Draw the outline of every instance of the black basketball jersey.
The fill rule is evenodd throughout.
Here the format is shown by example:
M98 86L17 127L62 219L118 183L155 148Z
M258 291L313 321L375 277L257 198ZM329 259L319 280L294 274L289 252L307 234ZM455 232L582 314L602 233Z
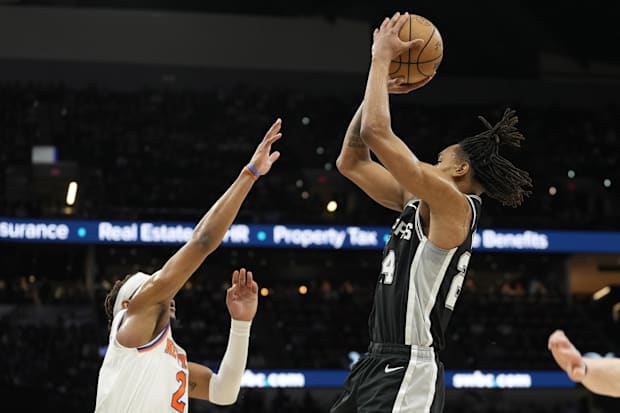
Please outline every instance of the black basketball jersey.
M437 247L428 240L422 228L419 210L420 200L409 201L394 224L388 241L384 249L381 270L375 293L373 306L369 319L370 338L373 342L425 346L432 346L439 350L444 346L446 329L463 283L471 254L473 236L477 226L481 208L481 199L474 195L467 195L472 211L472 223L469 234L460 246L447 250Z

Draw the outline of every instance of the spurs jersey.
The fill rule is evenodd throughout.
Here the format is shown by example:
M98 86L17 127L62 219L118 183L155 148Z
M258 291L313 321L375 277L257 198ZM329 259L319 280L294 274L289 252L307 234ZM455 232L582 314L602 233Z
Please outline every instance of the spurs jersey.
M481 200L478 196L468 194L467 198L472 209L472 223L469 234L460 246L447 250L435 246L428 240L422 229L419 209L420 200L410 200L394 224L388 241L384 249L381 272L375 292L373 307L369 319L370 338L374 343L388 343L432 347L441 350L445 343L445 332L461 289L470 259L473 236L480 216Z
M107 351L99 374L95 413L188 413L188 398L187 379L189 374L186 353L173 339L170 322L156 338L146 345L138 348L128 348L121 345L116 339L116 335L126 310L121 310L113 320Z

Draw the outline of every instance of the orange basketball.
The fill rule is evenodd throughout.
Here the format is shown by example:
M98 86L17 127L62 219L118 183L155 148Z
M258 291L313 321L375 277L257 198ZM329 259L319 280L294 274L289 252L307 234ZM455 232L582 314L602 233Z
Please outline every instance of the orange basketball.
M410 13L409 21L404 24L399 33L399 37L404 41L408 41L421 38L425 40L424 45L419 49L414 50L410 49L405 52L392 61L390 65L390 74L391 78L400 77L404 78L404 83L414 83L423 80L427 77L435 73L443 58L443 43L442 38L438 30L434 24L424 17Z

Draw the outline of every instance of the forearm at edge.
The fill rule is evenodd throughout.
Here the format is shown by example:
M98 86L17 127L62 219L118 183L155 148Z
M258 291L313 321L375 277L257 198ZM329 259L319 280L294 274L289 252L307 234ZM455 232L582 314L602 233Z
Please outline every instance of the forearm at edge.
M588 358L583 359L587 366L587 374L581 383L588 389L593 392L602 395L616 397L620 397L620 358L602 358L598 359Z

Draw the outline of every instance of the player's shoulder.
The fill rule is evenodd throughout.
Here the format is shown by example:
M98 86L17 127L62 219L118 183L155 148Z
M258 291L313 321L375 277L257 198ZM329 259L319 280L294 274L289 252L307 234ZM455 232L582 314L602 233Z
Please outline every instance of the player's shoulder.
M416 197L412 194L408 193L407 195L406 193L405 200L403 210L409 207L417 208L421 202L421 198Z

